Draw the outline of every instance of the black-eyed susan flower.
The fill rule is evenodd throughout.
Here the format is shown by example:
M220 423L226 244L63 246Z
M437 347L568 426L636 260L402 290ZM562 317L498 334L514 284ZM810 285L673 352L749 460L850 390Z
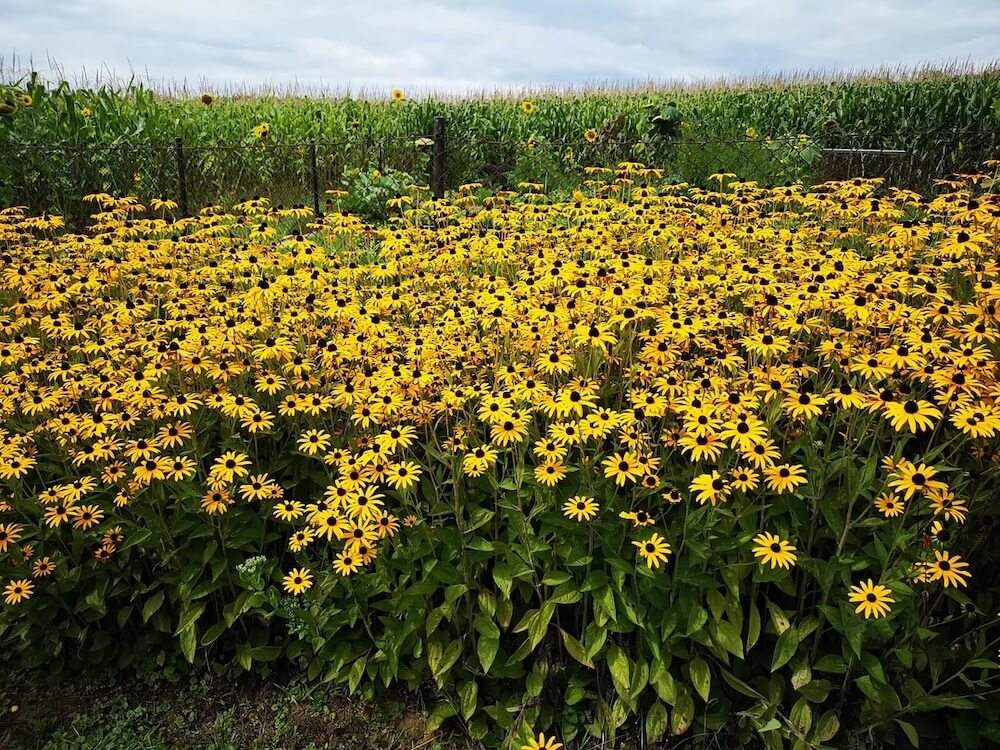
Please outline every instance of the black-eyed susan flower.
M654 532L648 539L641 541L633 541L632 544L637 548L639 555L643 558L650 569L655 569L662 563L666 563L671 553L671 547L669 543L658 534Z
M851 603L857 604L856 613L864 615L866 619L873 617L878 618L883 617L889 613L891 609L890 605L895 602L891 595L891 589L881 584L877 584L870 578L858 585L852 585L848 598Z
M355 573L359 570L362 561L359 555L355 552L349 549L344 549L338 554L333 563L333 568L338 574L346 577Z
M4 589L4 600L7 605L16 605L31 598L33 592L34 584L28 579L20 579L9 582Z
M530 739L528 743L522 746L520 750L559 750L563 747L562 743L556 741L555 736L548 737L543 733L539 733L538 737Z
M588 521L594 518L598 513L601 508L594 498L587 496L574 496L567 500L563 506L563 513L568 517L574 520L581 521Z
M765 483L770 490L779 494L790 492L796 488L807 483L805 468L799 465L783 464L764 469Z
M796 547L776 535L765 531L753 538L754 546L753 553L760 561L762 565L766 564L773 568L779 567L787 569L793 567L797 561Z
M947 485L942 481L934 478L939 474L933 467L923 464L915 464L907 460L902 460L897 464L889 483L890 487L903 495L907 501L916 493L926 493L930 491L938 491L946 489Z
M313 578L311 573L308 569L302 568L294 568L287 573L282 580L283 588L287 593L298 596L306 592L313 585Z
M730 486L717 471L713 471L696 476L692 481L689 488L699 504L709 503L714 506L725 501L731 490Z
M637 481L641 476L643 472L641 465L636 458L635 454L628 452L623 453L615 453L603 461L604 476L615 481L618 486L623 486L627 483Z
M956 555L952 555L946 550L934 550L935 559L926 563L926 572L930 581L941 581L946 588L950 586L959 587L966 587L972 575L968 570L969 564Z
M875 500L875 506L882 514L888 518L893 518L901 516L905 509L905 501L901 499L892 493L882 493Z

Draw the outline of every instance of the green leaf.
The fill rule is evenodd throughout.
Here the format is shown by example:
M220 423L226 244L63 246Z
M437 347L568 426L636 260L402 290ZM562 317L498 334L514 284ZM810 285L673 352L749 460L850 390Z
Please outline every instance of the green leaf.
M919 735L915 727L911 724L900 719L896 719L896 722L903 731L912 746L915 748L919 747Z
M428 660L432 670L432 674L439 687L443 687L446 678L451 668L457 661L461 655L463 645L461 639L453 639L434 664L430 663L430 652L428 655Z
M224 633L226 629L226 625L224 621L219 621L207 629L201 639L201 645L206 646L210 645Z
M179 624L177 629L174 635L180 634L192 628L204 612L206 605L204 602L198 602L186 610L181 616Z
M446 702L442 702L435 706L428 719L426 727L428 733L434 732L449 718L455 716L457 712L454 706L450 703Z
M714 643L722 648L737 658L743 658L744 654L743 646L739 631L733 623L725 620L711 623L709 627L709 632Z
M760 611L755 605L751 604L749 611L748 624L748 631L746 641L746 651L749 652L758 641L761 631L762 625Z
M537 646L547 633L548 627L554 612L556 605L550 601L543 604L536 617L532 620L528 630L532 649Z
M165 592L160 590L147 600L144 604L142 610L142 619L144 624L148 622L151 617L158 611L164 602Z
M807 734L812 726L812 710L807 700L803 697L797 700L790 713L790 719L794 727L802 734Z
M817 723L812 737L817 741L822 742L827 742L833 738L838 732L840 728L840 722L835 710L829 710L821 716Z
M500 635L500 630L494 621L483 613L479 613L474 620L474 626L477 632L486 637L490 638L499 639Z
M252 662L252 658L249 645L241 644L237 649L236 657L239 664L244 670L248 672L251 670Z
M618 646L613 645L609 647L606 658L612 678L614 684L618 692L624 699L629 700L630 698L631 665L628 657Z
M815 671L830 673L843 674L847 671L847 664L841 656L833 654L829 654L822 657L812 666Z
M180 634L180 644L182 653L189 664L193 663L194 659L197 642L197 634L196 630L193 626L183 630Z
M559 629L564 646L569 654L577 661L583 665L591 669L595 669L595 665L588 655L584 647L576 638L560 628Z
M459 694L461 699L462 715L467 722L475 712L477 704L478 686L475 681L465 681L459 687Z
M653 743L657 742L665 733L668 727L668 713L666 707L661 701L657 700L652 705L647 713L645 723L647 740Z
M788 663L796 652L799 641L797 629L793 626L789 626L779 637L776 643L773 655L771 667L771 673Z
M679 692L671 717L671 731L676 736L685 733L691 725L695 711L695 705L692 697L687 690L683 689Z
M477 651L481 666L484 672L488 674L496 656L499 646L499 638L481 636L478 641L477 647Z
M695 689L704 702L708 702L710 692L711 680L711 674L709 666L702 657L697 657L691 661L689 668L690 678Z

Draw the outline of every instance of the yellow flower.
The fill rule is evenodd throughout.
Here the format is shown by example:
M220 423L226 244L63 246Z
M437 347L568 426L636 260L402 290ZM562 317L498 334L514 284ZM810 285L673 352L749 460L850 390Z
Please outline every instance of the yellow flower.
M950 586L966 587L972 574L967 571L969 564L956 555L952 555L946 550L934 550L935 560L926 563L928 576L931 581L941 581L946 588Z
M544 733L540 733L537 739L531 739L528 744L522 746L520 750L558 750L563 747L562 743L556 742L554 736L547 738Z
M594 129L589 129L584 132L584 139L589 143L593 143L597 140L598 134Z
M577 521L588 521L595 517L601 508L594 498L587 496L573 496L563 504L563 511L566 516Z
M33 591L33 583L27 579L22 579L9 582L6 586L4 590L5 601L7 605L15 605L30 598Z
M405 100L405 95L403 90L399 88L394 88L391 93L391 97L392 101L396 102L400 102Z
M859 585L852 585L849 596L849 601L858 605L855 611L859 614L863 613L866 619L873 617L878 618L885 616L890 612L890 605L895 601L891 596L891 590L886 586L874 583L871 578Z
M657 533L653 533L649 538L644 541L633 541L632 544L637 548L640 555L646 562L650 569L654 569L658 567L660 563L665 563L671 553L671 546L661 537Z
M753 554L760 559L761 564L768 564L772 568L781 567L787 569L795 565L797 558L795 554L796 548L788 542L775 535L768 532L763 532L752 539L754 543Z
M307 569L301 568L293 568L283 579L283 586L286 592L295 595L300 595L309 589L313 583L311 572Z
M560 461L550 461L535 467L534 474L535 480L546 486L552 487L566 476L566 468Z
M535 110L535 104L531 100L525 99L520 102L520 107L522 111L526 114L532 114Z

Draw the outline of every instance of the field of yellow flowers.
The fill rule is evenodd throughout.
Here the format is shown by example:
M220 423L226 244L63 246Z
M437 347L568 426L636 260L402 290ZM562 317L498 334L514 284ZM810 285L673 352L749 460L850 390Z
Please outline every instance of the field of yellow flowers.
M624 163L598 170L567 201L547 197L534 185L488 194L469 184L445 201L430 201L418 190L392 200L390 223L373 227L346 213L274 208L263 198L181 219L172 202L93 194L94 222L86 234L66 233L59 218L10 208L0 213L0 478L0 638L6 663L58 669L115 665L170 671L196 661L218 670L253 671L278 660L367 696L397 682L436 696L433 717L495 747L553 748L628 731L652 740L688 733L775 748L866 747L935 741L979 749L1000 743L1000 577L997 572L1000 294L1000 201L989 175L960 175L929 198L867 180L767 188L718 173L710 190L664 183L656 169Z

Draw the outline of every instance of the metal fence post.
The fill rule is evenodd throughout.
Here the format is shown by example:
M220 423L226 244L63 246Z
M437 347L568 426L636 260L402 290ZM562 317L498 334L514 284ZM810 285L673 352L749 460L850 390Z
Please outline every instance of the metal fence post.
M311 176L311 185L314 215L318 217L320 213L320 207L319 183L316 144L314 140L310 140L308 144L308 148Z
M446 151L445 146L445 118L439 116L434 118L431 172L431 188L432 198L439 199L444 198L445 188L445 171L446 167L445 158Z
M186 217L189 215L188 208L187 185L185 159L182 141L181 137L176 137L174 143L174 148L178 181L178 205L181 216Z

